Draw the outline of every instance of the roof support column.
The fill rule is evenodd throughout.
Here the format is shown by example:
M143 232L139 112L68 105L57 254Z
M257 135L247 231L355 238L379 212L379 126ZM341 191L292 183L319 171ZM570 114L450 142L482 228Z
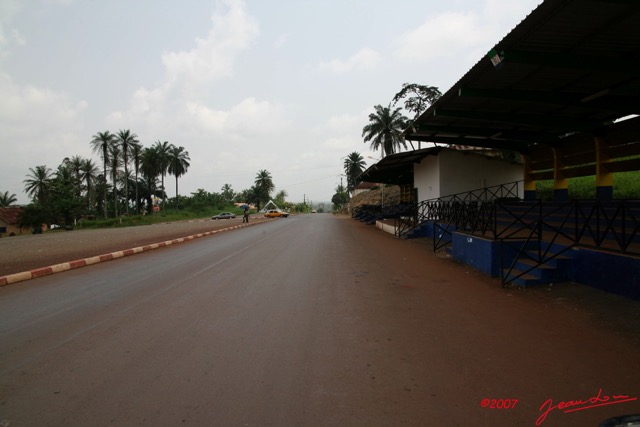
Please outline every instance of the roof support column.
M594 136L596 156L596 198L599 200L613 200L613 174L607 169L607 163L610 161L609 146L606 140L599 136Z
M565 166L561 159L562 154L558 148L552 148L554 156L554 184L553 199L557 201L565 201L569 200L568 189L568 178L566 178L563 172Z
M531 160L529 155L523 154L522 156L523 160L524 174L523 181L524 179L524 200L536 200L536 181L532 175L533 170L531 166Z

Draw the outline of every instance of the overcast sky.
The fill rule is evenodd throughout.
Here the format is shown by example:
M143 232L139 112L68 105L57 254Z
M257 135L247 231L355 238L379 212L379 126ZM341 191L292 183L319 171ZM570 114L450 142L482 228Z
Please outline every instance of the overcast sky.
M179 183L182 196L200 189L217 193L226 182L237 192L250 187L261 168L271 172L277 190L286 189L289 201L329 201L341 179L343 157L357 150L371 165L380 152L372 153L360 135L375 104L387 105L405 82L436 86L444 93L539 4L541 0L219 0L0 0L0 191L16 194L19 203L28 203L23 182L30 169L43 164L54 170L66 156L81 155L102 164L97 154L92 153L89 142L97 132L130 129L146 147L158 140L186 147L192 164ZM176 194L172 179L166 187L170 198Z

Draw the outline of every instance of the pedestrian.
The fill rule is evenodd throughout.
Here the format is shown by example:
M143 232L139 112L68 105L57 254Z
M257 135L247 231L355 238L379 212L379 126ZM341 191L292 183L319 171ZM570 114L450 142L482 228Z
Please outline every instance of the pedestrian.
M243 219L243 223L248 223L249 221L249 207L247 206L244 207Z

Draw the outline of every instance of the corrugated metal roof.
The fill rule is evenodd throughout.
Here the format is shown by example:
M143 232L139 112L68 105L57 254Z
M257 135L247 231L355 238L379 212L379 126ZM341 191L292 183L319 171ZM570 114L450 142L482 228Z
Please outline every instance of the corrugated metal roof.
M413 126L405 132L406 139L412 140L526 151L531 144L554 144L568 134L602 132L615 119L632 114L640 114L640 0L546 0L491 49L501 56L502 62L496 68L488 57L483 58L434 104L414 122Z
M444 147L432 147L390 155L383 158L375 164L371 166L358 177L358 180L401 185L406 184L413 184L413 167L407 167L414 163L418 163L424 158L430 155L437 155Z

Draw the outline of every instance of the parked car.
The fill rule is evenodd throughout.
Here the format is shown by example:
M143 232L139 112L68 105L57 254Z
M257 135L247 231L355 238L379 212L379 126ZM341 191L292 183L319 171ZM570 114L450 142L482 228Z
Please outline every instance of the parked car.
M236 215L230 212L222 212L222 213L212 216L212 220L225 219L231 219L236 218Z
M282 211L278 210L268 210L264 215L264 217L271 218L278 218L282 217L285 218L289 216L289 213L287 212Z

